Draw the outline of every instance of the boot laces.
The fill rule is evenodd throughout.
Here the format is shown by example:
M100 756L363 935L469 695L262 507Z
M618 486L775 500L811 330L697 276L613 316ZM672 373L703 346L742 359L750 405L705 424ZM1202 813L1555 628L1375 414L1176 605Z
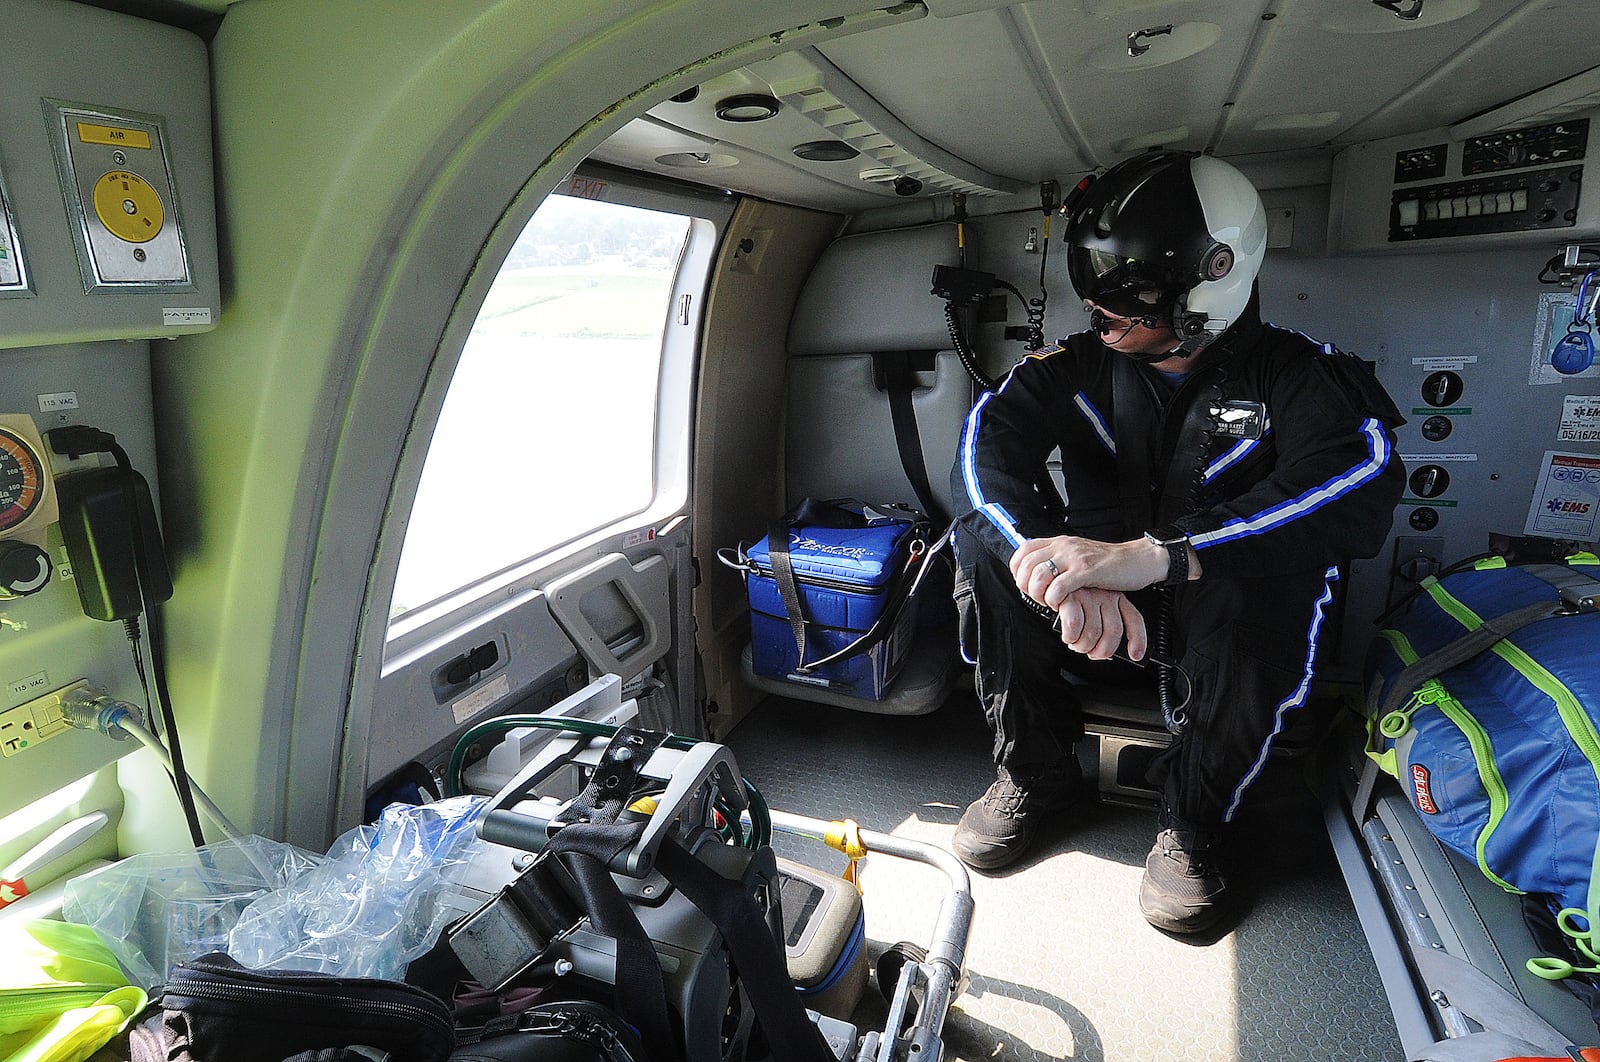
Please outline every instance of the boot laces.
M1180 872L1189 877L1199 878L1211 875L1211 859L1214 842L1191 835L1187 840L1175 830L1167 829L1161 831L1158 839L1162 856L1176 864Z
M1028 796L1028 790L1007 771L1001 770L995 782L990 785L983 798L984 806L995 813L1005 815L1013 815L1017 813Z

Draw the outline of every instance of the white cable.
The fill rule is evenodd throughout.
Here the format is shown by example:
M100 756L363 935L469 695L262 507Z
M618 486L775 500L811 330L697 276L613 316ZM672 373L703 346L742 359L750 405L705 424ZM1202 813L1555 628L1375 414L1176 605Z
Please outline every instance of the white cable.
M173 764L169 753L156 735L132 718L132 713L123 712L115 721L115 726L133 737L156 755L169 773L173 771ZM243 839L243 835L209 797L191 780L190 785L199 808L232 840L238 841Z

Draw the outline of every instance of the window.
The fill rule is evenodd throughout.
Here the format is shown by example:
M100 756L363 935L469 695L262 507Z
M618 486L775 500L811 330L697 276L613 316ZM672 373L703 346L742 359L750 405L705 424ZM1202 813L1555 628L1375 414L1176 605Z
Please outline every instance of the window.
M666 325L680 265L695 221L685 215L553 194L539 208L518 238L491 287L467 340L433 435L406 531L390 615L405 613L584 535L644 512L659 493L655 443Z

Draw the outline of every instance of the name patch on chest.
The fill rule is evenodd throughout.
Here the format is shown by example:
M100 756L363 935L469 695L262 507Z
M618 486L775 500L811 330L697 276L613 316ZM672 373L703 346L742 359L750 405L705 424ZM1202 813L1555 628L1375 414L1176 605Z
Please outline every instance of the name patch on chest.
M1210 405L1209 414L1213 422L1212 435L1226 438L1256 440L1261 438L1265 430L1266 420L1266 409L1263 403L1241 400L1228 400Z

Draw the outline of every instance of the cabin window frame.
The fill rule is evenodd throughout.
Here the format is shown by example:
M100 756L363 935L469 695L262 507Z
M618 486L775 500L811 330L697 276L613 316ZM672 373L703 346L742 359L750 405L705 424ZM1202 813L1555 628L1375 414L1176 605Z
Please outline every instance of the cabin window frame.
M387 619L385 657L393 657L425 644L484 608L538 586L550 569L580 554L616 546L641 529L659 527L688 511L694 402L706 298L710 288L713 267L737 201L732 194L586 163L549 195L568 195L685 216L690 220L666 306L656 389L651 492L645 504L543 547L514 562L473 579ZM463 353L458 351L439 387L440 401L419 409L412 434L425 430L430 447L442 405ZM404 533L416 496L392 499L386 522ZM456 312L477 319L494 277L489 278L469 307L464 297ZM520 233L537 212L537 207L521 219L502 219ZM500 455L510 466L527 459L513 450ZM487 263L480 263L478 272L462 281L467 295ZM517 244L513 243L493 269L496 278ZM679 309L688 298L687 322L681 320ZM446 371L443 362L437 362L435 372Z

